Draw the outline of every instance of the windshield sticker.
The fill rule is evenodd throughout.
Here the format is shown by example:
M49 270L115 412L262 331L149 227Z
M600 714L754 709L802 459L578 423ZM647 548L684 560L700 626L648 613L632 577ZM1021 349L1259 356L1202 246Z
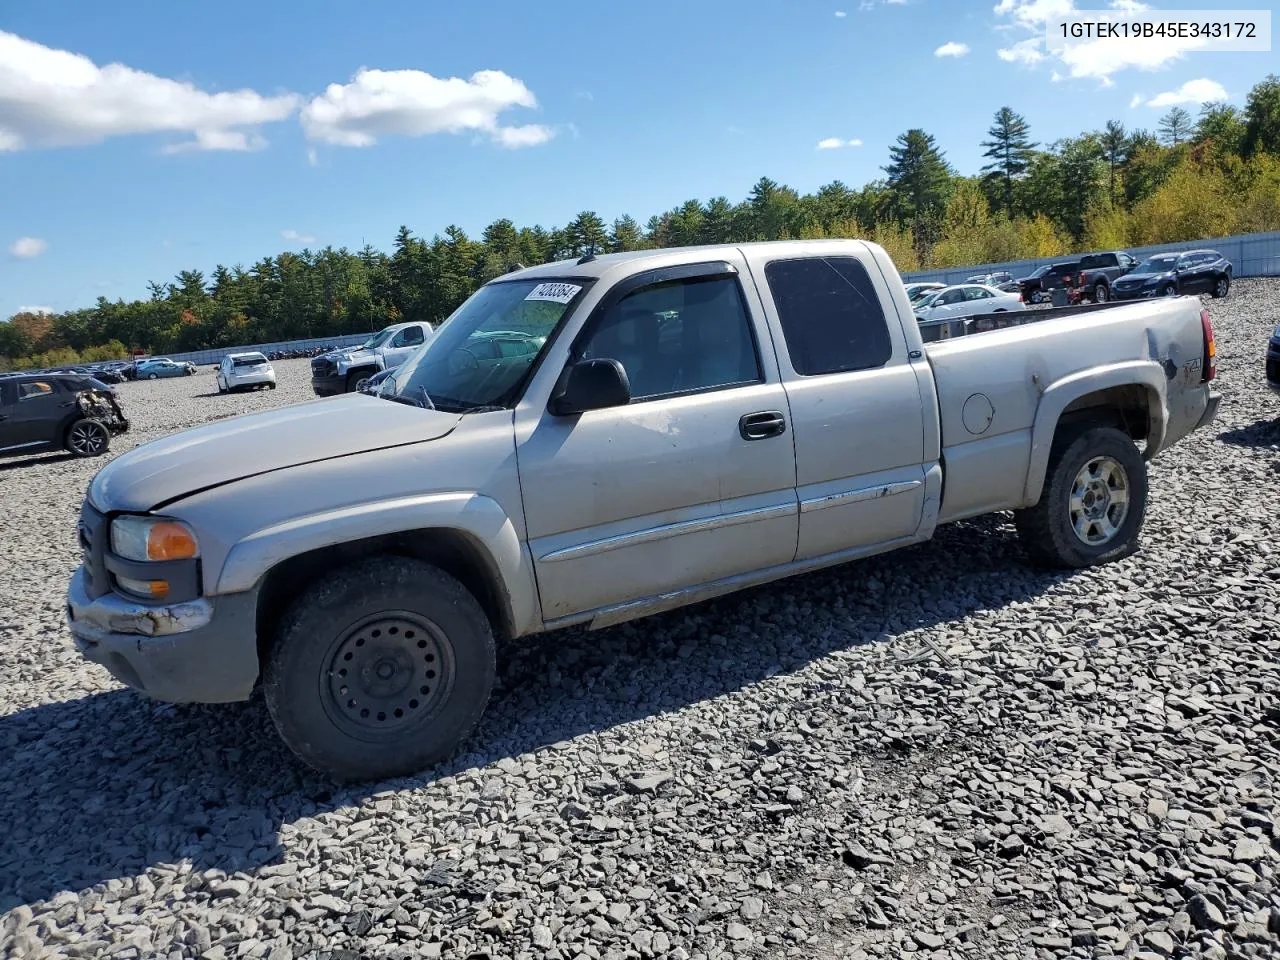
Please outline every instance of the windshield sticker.
M569 303L583 288L579 285L564 283L540 283L526 296L525 301L548 301L565 304Z

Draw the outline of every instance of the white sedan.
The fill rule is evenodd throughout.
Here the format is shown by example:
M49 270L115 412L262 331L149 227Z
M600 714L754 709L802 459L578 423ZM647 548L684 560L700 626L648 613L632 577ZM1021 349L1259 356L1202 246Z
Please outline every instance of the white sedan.
M274 369L266 356L258 351L225 355L219 365L217 375L217 385L219 393L231 392L243 388L261 388L276 389L276 375Z
M993 287L980 284L963 284L943 288L914 305L915 314L920 321L940 320L1003 312L1023 311L1027 309L1019 294L1003 292Z

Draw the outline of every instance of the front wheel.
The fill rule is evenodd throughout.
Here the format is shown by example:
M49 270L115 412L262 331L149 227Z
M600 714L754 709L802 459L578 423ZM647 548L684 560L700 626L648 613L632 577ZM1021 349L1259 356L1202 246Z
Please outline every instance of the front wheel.
M147 379L152 380L158 379L157 378L157 374L154 373L147 375Z
M1173 297L1177 295L1177 290L1174 284L1168 283L1161 291L1161 296L1166 297Z
M1228 294L1230 287L1230 279L1228 275L1224 274L1217 279L1211 292L1211 296L1218 299L1225 298Z
M345 391L349 393L358 391L360 383L370 375L364 371L354 371L348 374L345 383Z
M375 780L415 773L447 758L476 725L489 699L495 673L495 645L487 615L472 594L458 581L435 566L413 559L382 555L324 575L290 607L265 662L263 690L268 709L283 740L306 764L343 780Z
M1041 498L1034 507L1015 512L1015 525L1028 553L1040 564L1058 568L1083 568L1122 559L1137 551L1144 518L1148 489L1146 464L1130 437L1113 427L1088 427L1067 432L1053 444Z
M1099 283L1094 287L1093 298L1095 303L1105 303L1109 301L1109 289L1105 283Z
M110 435L105 425L98 420L83 419L75 422L68 428L65 444L66 449L75 456L85 458L100 456L108 451Z

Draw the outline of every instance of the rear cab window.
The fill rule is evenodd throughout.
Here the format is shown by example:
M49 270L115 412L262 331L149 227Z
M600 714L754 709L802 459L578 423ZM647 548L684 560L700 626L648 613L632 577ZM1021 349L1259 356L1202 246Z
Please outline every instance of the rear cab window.
M773 260L766 265L765 274L794 370L802 376L818 376L878 368L888 363L894 351L880 296L867 270L858 259L847 255Z

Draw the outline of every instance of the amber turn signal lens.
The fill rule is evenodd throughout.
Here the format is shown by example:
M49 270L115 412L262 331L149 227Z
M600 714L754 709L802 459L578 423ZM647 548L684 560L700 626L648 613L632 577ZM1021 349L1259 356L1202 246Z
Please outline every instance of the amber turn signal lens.
M192 558L198 554L197 544L190 530L183 524L167 521L162 521L152 525L148 533L147 542L147 555L149 560L176 560Z
M167 595L170 589L169 583L164 580L137 580L129 578L117 577L117 581L121 587L138 596L154 599L162 599Z

